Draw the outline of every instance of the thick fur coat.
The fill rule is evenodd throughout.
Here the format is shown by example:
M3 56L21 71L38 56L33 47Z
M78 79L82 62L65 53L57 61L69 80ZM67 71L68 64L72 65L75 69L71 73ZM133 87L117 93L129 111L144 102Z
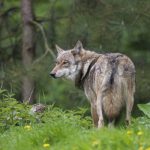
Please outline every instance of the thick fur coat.
M135 68L133 62L125 55L119 53L115 53L99 54L95 52L89 51L84 49L81 42L79 40L76 45L73 49L65 51L56 45L58 55L56 61L56 65L50 74L55 78L61 77L65 77L72 80L74 82L75 86L84 90L85 94L90 102L91 106L91 112L94 124L97 127L103 127L104 123L104 115L108 119L110 127L115 123L115 120L118 116L122 110L125 105L126 109L126 121L129 125L131 121L131 113L133 106L134 102L135 84Z

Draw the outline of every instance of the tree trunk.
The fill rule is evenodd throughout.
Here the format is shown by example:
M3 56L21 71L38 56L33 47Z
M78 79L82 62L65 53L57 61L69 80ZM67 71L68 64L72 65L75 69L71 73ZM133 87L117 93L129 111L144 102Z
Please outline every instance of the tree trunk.
M22 44L22 60L24 72L24 76L22 82L22 95L23 101L28 101L29 103L33 103L34 97L34 81L32 77L29 72L30 72L30 68L35 54L35 38L34 40L35 29L32 23L30 23L34 20L34 16L32 6L32 0L22 0L21 3L21 11L23 27Z

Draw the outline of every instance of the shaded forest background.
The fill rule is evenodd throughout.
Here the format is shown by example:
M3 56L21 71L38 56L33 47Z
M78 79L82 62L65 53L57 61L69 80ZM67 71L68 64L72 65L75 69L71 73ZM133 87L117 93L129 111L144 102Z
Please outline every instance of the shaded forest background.
M85 49L88 49L96 51L100 53L111 52L120 52L129 56L135 64L136 68L136 91L135 98L137 103L145 103L150 101L150 93L149 95L150 87L150 0L144 0L142 1L138 0L84 0L37 0L32 1L33 4L34 20L37 24L32 25L35 31L34 37L35 43L35 52L32 63L28 69L23 65L22 56L23 30L23 25L21 11L21 2L18 0L1 0L0 3L0 86L9 90L16 94L16 98L21 101L23 101L22 96L22 84L24 75L27 75L34 80L34 93L33 103L39 103L54 104L66 109L70 109L75 107L88 105L85 97L83 93L75 88L70 82L62 79L55 80L49 77L49 73L54 65L54 61L52 56L50 53L45 54L47 46L40 27L43 27L48 44L50 49L56 54L55 45L56 44L65 49L73 48L77 40L81 40Z

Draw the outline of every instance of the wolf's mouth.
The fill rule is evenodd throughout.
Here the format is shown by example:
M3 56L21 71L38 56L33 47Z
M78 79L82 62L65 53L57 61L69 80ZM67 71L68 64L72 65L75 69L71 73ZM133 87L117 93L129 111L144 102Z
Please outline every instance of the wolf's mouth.
M55 73L50 73L50 76L56 79L57 78Z
M50 73L50 76L54 78L54 79L66 77L64 76L66 75L58 76L54 73Z

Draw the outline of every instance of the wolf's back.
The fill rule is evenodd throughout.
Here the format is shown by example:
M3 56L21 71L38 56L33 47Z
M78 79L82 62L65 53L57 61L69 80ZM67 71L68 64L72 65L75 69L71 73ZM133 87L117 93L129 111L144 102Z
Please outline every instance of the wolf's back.
M112 119L118 116L122 108L126 103L127 100L131 98L129 97L132 95L134 95L135 89L135 69L134 65L130 59L126 56L122 54L116 53L111 53L106 55L108 61L107 62L107 67L105 71L104 79L102 80L106 82L104 83L103 81L102 86L103 98L102 104L103 106L103 110L106 116L110 119Z

